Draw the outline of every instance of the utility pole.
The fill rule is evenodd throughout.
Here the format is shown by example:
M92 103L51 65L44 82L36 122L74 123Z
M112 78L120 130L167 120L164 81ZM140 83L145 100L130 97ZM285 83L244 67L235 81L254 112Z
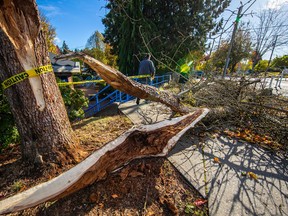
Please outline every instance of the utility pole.
M265 73L264 78L265 76L264 81L264 85L266 85L266 83L267 73L271 62L272 58L274 52L278 37L278 35L275 36L275 41L274 41L272 50L270 56L267 67L265 71Z
M225 78L228 66L229 66L231 52L233 47L234 40L236 33L238 25L239 22L242 15L241 14L243 7L243 5L241 5L238 9L238 11L236 19L234 23L234 27L231 40L230 43L230 44L227 56L225 65L223 73L223 78Z
M274 41L272 50L270 56L268 63L268 65L266 69L266 73L270 65L272 58L274 52L278 37L278 35L275 36L275 41Z
M212 51L214 47L214 45L216 38L213 38L213 42L211 47L210 50L209 55L211 58Z

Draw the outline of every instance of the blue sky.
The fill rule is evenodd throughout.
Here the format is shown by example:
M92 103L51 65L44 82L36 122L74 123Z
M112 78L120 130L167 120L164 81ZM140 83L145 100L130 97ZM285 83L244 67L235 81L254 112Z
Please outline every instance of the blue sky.
M105 0L36 0L39 9L47 16L51 24L56 28L57 38L56 43L61 46L64 40L68 45L70 49L80 48L84 47L88 38L97 30L101 32L105 31L101 20L104 18L107 11L105 8L106 2Z
M48 18L53 26L56 28L57 38L56 43L61 47L64 40L68 45L70 49L80 48L78 49L84 48L87 40L92 33L97 30L104 33L104 27L102 23L102 17L103 19L108 11L104 8L108 0L36 0L39 8ZM251 7L249 11L257 11L260 9L277 7L277 4L282 5L286 3L288 4L288 0L256 0L256 3ZM240 0L232 0L229 9L233 11L237 9L240 5ZM224 13L224 17L231 13L227 11ZM250 17L243 18L243 20L251 19L251 15ZM243 4L249 0L242 0ZM286 50L287 53L287 47Z

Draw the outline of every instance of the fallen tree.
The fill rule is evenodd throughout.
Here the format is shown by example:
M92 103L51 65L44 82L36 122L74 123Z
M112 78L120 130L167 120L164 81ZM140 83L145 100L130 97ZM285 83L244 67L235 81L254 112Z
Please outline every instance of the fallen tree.
M287 154L288 146L288 102L285 96L281 95L280 92L275 92L267 86L263 79L245 77L228 80L218 79L211 77L206 80L195 84L195 80L189 80L184 87L174 83L171 88L178 91L181 89L191 89L191 91L185 91L181 96L183 102L195 107L207 107L210 111L206 118L202 121L205 131L217 131L232 130L241 136L244 134L243 131L250 131L250 134L245 134L247 141L253 140L260 145L265 145L265 148L272 149L275 151ZM265 139L268 139L267 144L264 143ZM169 89L169 85L167 85L166 89ZM261 87L266 85L266 88Z
M208 109L197 109L196 111L181 117L168 120L152 125L147 125L128 131L117 139L107 144L90 156L85 160L68 171L49 181L36 186L26 191L6 199L0 202L0 214L4 214L22 210L31 207L36 206L43 202L56 200L68 195L104 178L110 173L126 164L132 160L137 158L152 157L158 157L165 156L172 147L176 144L178 140L187 130L191 128L208 113Z
M180 103L179 96L175 95L168 91L160 91L156 88L148 85L144 85L133 80L127 77L119 71L81 52L77 52L75 53L71 53L55 57L56 60L63 59L68 59L75 58L80 59L90 66L94 70L97 72L100 77L112 86L112 87L130 95L143 99L146 99L157 102L161 102L171 108L171 110L177 113L185 114L189 113L189 109Z

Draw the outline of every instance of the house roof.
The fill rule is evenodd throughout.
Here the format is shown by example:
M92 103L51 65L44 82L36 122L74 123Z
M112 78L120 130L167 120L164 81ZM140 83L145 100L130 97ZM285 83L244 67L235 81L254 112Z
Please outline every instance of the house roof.
M80 73L81 71L80 67L80 63L79 62L75 62L70 60L57 60L57 62L54 58L56 55L52 53L49 53L50 60L53 68L54 73Z

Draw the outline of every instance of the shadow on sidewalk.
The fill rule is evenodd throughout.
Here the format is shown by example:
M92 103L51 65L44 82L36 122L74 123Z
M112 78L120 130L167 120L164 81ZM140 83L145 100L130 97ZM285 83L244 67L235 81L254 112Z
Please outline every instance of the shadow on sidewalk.
M209 211L211 215L288 215L288 160L273 153L268 152L257 146L241 142L234 139L229 139L225 137L219 137L215 139L207 138L200 140L188 132L179 140L176 146L169 155L169 159L178 169L203 195L208 197L209 203ZM245 176L248 172L252 172L257 175L257 180L251 178L247 175ZM221 162L220 164L213 161L215 157L219 158Z

